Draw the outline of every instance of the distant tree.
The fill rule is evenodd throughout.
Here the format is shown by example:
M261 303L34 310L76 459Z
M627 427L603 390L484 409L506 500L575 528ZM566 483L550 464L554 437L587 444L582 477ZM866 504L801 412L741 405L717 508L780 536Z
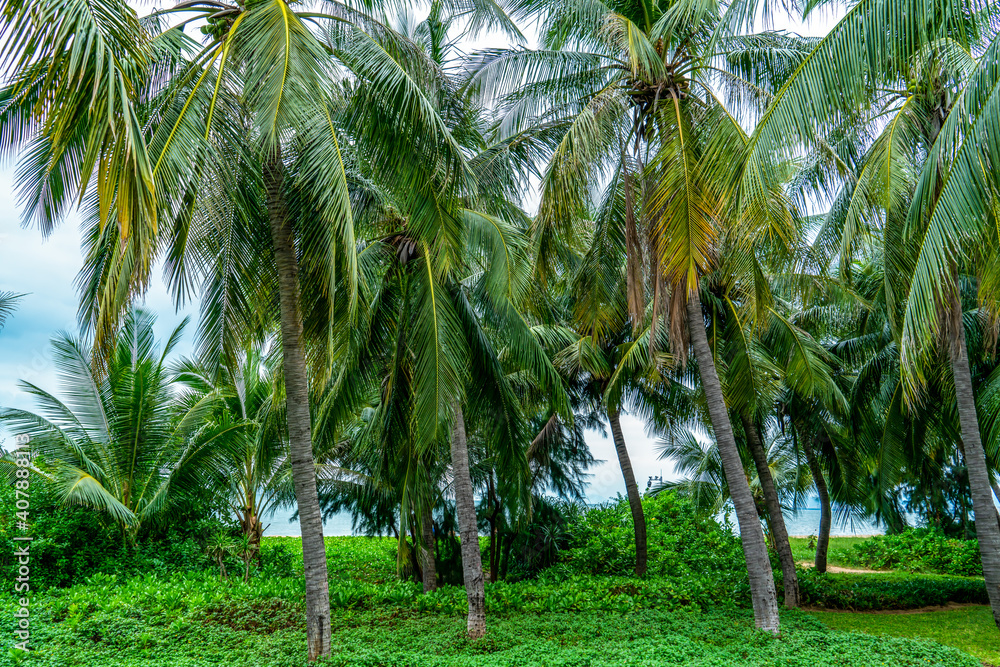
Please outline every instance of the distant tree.
M106 513L131 540L144 524L166 515L182 498L198 497L221 477L225 455L223 444L242 424L203 424L209 407L199 403L182 409L175 399L173 378L167 358L179 340L185 323L178 326L160 348L153 334L154 316L141 310L130 310L126 317L118 340L106 364L90 355L90 341L59 335L53 339L56 366L62 386L63 398L25 381L21 385L38 403L38 412L9 408L0 409L0 422L14 433L30 436L38 474L54 487L64 502L84 505Z

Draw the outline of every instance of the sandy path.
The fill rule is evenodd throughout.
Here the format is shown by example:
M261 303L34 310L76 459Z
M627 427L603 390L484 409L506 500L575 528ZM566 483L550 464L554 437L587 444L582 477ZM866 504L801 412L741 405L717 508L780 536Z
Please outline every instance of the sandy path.
M827 565L827 573L854 573L863 574L876 573L881 574L890 573L892 570L879 570L863 569L847 568L831 565ZM814 568L814 562L810 561L799 561L798 565L805 568Z

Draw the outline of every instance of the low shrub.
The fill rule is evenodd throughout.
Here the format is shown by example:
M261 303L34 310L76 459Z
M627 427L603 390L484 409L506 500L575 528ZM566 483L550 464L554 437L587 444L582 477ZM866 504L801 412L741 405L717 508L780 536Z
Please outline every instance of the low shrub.
M849 564L878 569L891 569L962 576L981 576L983 572L977 541L946 538L942 532L926 529L914 529L899 534L875 536L842 552L840 556L843 561Z
M947 604L948 602L989 604L984 581L980 579L959 577L894 573L856 574L852 573L834 574L830 573L820 574L811 569L799 572L799 582L802 604L827 608L856 611L908 609Z
M648 576L685 577L696 575L747 578L745 564L739 538L713 518L695 510L693 503L685 497L674 492L664 492L655 496L643 498L643 508L647 526ZM567 529L570 536L570 548L561 555L560 561L575 572L583 574L628 575L634 571L635 559L634 527L627 499L619 497L618 501L592 508L576 516Z
M149 524L136 538L128 538L104 514L85 507L60 504L54 490L42 483L33 483L32 488L30 520L33 539L31 543L32 585L33 589L71 586L96 573L115 574L126 576L154 572L196 571L211 567L211 561L204 553L204 541L207 535L221 525L217 520L203 518L211 512L202 507L177 508L169 525ZM22 532L16 527L14 512L0 513L0 576L11 581L17 569L14 537ZM0 507L14 507L13 488L6 484L0 484Z

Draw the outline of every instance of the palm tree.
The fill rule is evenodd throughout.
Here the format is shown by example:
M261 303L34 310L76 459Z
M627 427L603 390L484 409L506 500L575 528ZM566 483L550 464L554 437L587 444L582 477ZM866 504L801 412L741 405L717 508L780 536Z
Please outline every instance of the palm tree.
M335 356L344 361L331 376L319 414L327 443L335 442L358 413L366 415L356 444L367 449L366 483L371 491L397 505L400 541L408 530L427 549L428 518L442 489L441 472L449 473L460 533L470 637L485 633L483 572L479 550L470 441L474 435L500 470L510 501L529 501L530 477L526 452L531 439L516 382L526 379L549 395L548 403L567 417L565 392L548 356L519 310L529 286L525 215L516 205L537 132L533 130L505 137L491 131L491 119L463 93L461 84L450 77L449 19L439 4L426 25L415 32L421 39L410 60L410 75L424 81L430 113L442 120L441 132L452 138L454 153L424 151L412 142L395 147L392 154L361 150L345 152L351 172L356 224L362 241L357 324L336 340ZM363 141L372 128L396 123L394 107L380 103L376 91L364 85L353 93L342 115L344 124ZM460 172L448 165L457 159ZM361 126L357 118L370 115ZM466 179L457 190L454 181ZM398 164L408 151L409 161Z
M8 319L15 310L17 301L25 295L4 291L0 293L0 329L2 329Z
M779 91L752 141L747 173L752 173L759 157L777 148L816 143L817 136L863 107L892 109L895 118L873 147L892 159L871 162L873 172L883 171L880 188L871 188L872 179L861 179L848 197L853 209L845 218L848 222L863 222L870 211L885 212L886 299L893 336L899 343L903 380L901 397L912 407L919 403L927 382L927 373L943 339L948 354L965 458L969 473L987 585L995 620L1000 628L1000 529L996 522L987 462L981 441L958 280L963 270L979 274L990 295L992 256L992 185L984 180L995 139L988 130L989 98L996 77L992 66L996 45L990 45L973 77L967 75L976 65L971 54L984 50L984 36L992 35L993 8L987 3L951 2L947 0L888 3L864 0L853 7ZM849 248L858 224L845 226L845 247ZM921 173L914 190L906 190L908 173ZM836 88L841 94L835 98L815 93ZM901 83L908 87L903 96L893 92Z
M736 120L769 100L757 78L786 76L809 48L784 35L746 35L740 31L754 19L756 3L658 5L642 0L614 2L567 0L560 2L526 2L518 6L525 15L541 17L542 49L485 52L473 82L484 95L499 99L506 127L562 121L568 125L542 179L542 197L533 232L539 257L539 277L546 278L565 270L556 241L572 244L591 218L590 192L607 178L618 178L625 185L615 235L626 250L628 310L633 327L644 320L646 283L652 298L653 323L668 317L674 354L692 343L743 536L757 625L767 631L778 631L777 601L764 538L739 458L710 345L699 292L701 277L718 267L751 272L755 263L745 260L757 252L786 252L780 246L797 243L795 228L779 179L752 179L776 172L775 168L738 172L749 139ZM728 243L743 250L744 262L721 265L719 248ZM728 107L715 93L720 88L751 104ZM738 69L742 61L751 61L757 66Z
M136 309L127 315L117 343L103 375L94 372L94 359L88 352L90 341L74 339L62 333L54 338L55 361L62 383L65 400L26 381L21 385L40 405L37 413L11 408L0 409L0 421L15 433L28 435L39 458L37 472L55 488L64 502L85 505L107 514L131 540L145 524L162 517L185 498L195 497L221 477L226 443L241 424L201 424L212 404L209 400L181 406L173 397L174 381L167 358L179 340L185 323L178 326L160 348L153 334L154 316Z
M587 313L586 320L575 322L579 329L566 346L556 356L555 361L560 371L583 398L577 411L599 415L599 420L610 427L616 453L622 473L634 527L636 555L635 574L643 577L647 568L647 548L646 525L639 489L635 478L620 421L621 410L625 405L644 415L669 412L664 405L674 390L670 376L663 371L673 362L669 356L661 353L651 358L649 341L651 326L635 334L625 315L624 277L619 271L618 300L601 305L602 299L584 297L577 301L577 313ZM580 276L596 276L586 258Z
M88 255L80 278L83 294L82 321L96 330L95 344L106 351L132 298L146 287L155 259L165 257L168 279L183 300L203 275L211 276L202 341L231 354L248 328L274 316L280 323L289 456L303 536L309 660L329 653L329 602L325 555L312 452L306 338L329 341L334 312L353 308L356 264L352 209L335 112L344 98L337 74L347 70L375 108L394 109L391 123L377 113L354 117L355 138L364 142L371 156L411 186L411 197L425 202L465 192L469 184L465 162L424 90L431 81L414 79L409 65L417 50L370 15L332 1L325 13L275 0L242 6L214 1L184 3L141 20L123 1L107 0L95 7L86 2L3 5L12 28L1 47L11 85L5 90L2 120L7 152L26 146L31 168L21 169L20 189L29 205L24 212L46 231L73 201L83 201L90 214L85 232ZM493 3L474 3L471 17L480 28L505 22ZM207 256L189 245L190 238L214 235L220 241L235 241L221 253ZM330 365L319 344L313 368L320 382ZM184 28L194 21L205 21L201 42L187 37ZM422 170L428 159L440 168L432 185ZM165 18L181 21L161 30ZM245 191L234 188L236 181L252 186ZM327 324L309 322L314 314Z
M983 570L995 623L1000 629L1000 526L997 521L988 463L982 441L972 375L960 283L962 269L973 275L980 288L979 297L985 317L995 317L995 288L998 283L995 215L997 178L992 169L984 169L982 164L994 164L998 138L988 119L997 111L992 93L998 84L995 62L1000 53L1000 40L994 40L982 57L974 73L949 111L947 103L941 105L926 137L929 150L911 205L904 237L919 249L906 299L902 331L902 370L909 401L916 403L925 380L924 374L943 338L950 365L960 427L960 445L967 468Z
M213 402L213 408L205 417L205 425L239 425L243 427L231 431L233 437L227 448L228 457L223 460L225 471L218 493L249 541L249 548L257 555L264 528L263 519L292 495L283 431L283 415L280 409L280 396L276 396L277 384L273 351L269 360L262 345L253 345L235 359L229 359L218 370L212 371L218 360L184 360L175 367L176 381L181 387L179 399L184 406Z

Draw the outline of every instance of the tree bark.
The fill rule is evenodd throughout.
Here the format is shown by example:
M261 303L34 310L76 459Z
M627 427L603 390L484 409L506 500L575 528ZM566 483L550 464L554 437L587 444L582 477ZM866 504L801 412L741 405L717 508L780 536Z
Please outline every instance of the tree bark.
M490 582L495 583L498 578L498 569L499 553L498 546L499 532L497 522L500 509L498 500L496 496L494 482L491 474L488 484L489 503L488 501L489 512L488 519L490 527L489 556L489 562Z
M802 433L801 441L810 471L817 489L821 507L820 523L814 562L816 572L824 573L827 571L827 562L832 516L832 509L827 484L807 433Z
M479 638L485 634L485 604L484 577L478 538L478 524L469 461L467 441L463 413L460 405L456 404L451 442L451 449L456 505L456 512L461 538L461 550L464 582L466 590L468 606L467 633L470 638Z
M790 609L799 607L797 575L794 558L791 550L780 502L768 462L766 453L755 424L746 414L740 414L747 441L756 469L765 500L770 530L782 569L785 606Z
M313 661L330 653L330 610L327 565L321 513L318 497L312 446L308 378L303 343L303 330L298 277L299 268L290 220L283 190L283 166L280 148L276 148L266 160L263 171L267 208L279 285L280 321L290 462L299 517L305 574L308 651L308 660Z
M613 437L618 460L622 471L634 526L636 551L635 574L642 577L647 571L647 540L646 527L641 500L620 423L620 415L618 411L609 411L607 414Z
M505 580L508 574L512 549L514 541L514 536L508 532L506 539L503 541L502 548L500 571L500 578Z
M777 634L781 629L774 581L765 540L751 491L743 469L708 339L697 284L688 293L687 311L691 342L694 350L725 475L739 525L743 550L747 566L756 627Z
M422 537L421 552L423 589L424 593L432 592L437 589L436 566L434 545L433 518L432 508L428 507L424 510L421 520L421 529Z
M970 368L960 301L956 286L952 298L953 317L957 324L957 340L953 341L951 360L965 457L976 522L976 530L986 586L995 624L1000 628L1000 531L996 519L996 510L993 500L985 451L981 439Z

